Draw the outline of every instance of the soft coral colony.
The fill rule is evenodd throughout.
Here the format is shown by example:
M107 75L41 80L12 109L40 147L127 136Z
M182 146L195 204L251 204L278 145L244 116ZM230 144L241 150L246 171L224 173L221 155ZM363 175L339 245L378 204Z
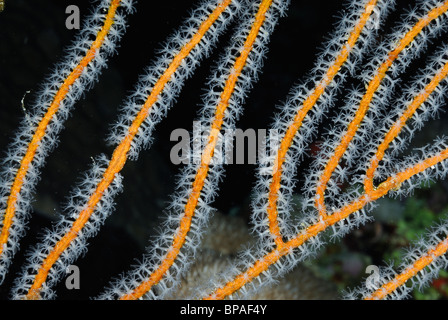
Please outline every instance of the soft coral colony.
M314 67L300 84L294 86L285 100L276 110L270 129L279 133L274 149L259 159L251 209L251 225L255 243L240 252L232 265L202 283L197 283L190 298L224 299L250 297L290 272L306 259L310 258L331 239L340 238L356 227L373 219L370 213L376 200L387 195L406 196L424 182L445 178L447 171L448 144L444 136L426 146L409 150L410 142L426 122L436 117L445 103L448 67L448 48L442 45L431 52L429 43L446 35L448 1L417 1L412 9L402 15L391 33L387 35L381 33L388 16L395 8L394 0L348 1L333 32L323 46ZM50 299L56 297L55 286L64 276L68 267L77 261L113 210L115 197L125 185L122 170L129 160L136 160L141 151L150 147L156 127L169 113L186 82L205 58L211 55L221 35L230 27L234 26L229 43L212 68L197 120L208 129L201 148L181 170L171 202L166 211L161 230L137 265L98 294L97 299L164 299L174 297L181 281L198 255L203 235L214 218L212 205L226 166L214 160L222 132L236 129L246 99L259 75L264 62L271 34L288 10L289 0L211 0L201 2L179 28L165 43L124 102L108 137L108 142L114 149L113 153L92 158L92 165L66 201L63 214L50 230L43 232L38 243L32 249L10 292L13 299ZM47 157L55 146L64 123L84 91L93 86L124 33L127 17L137 5L130 0L101 0L85 22L74 42L65 52L65 57L42 87L42 91L24 118L1 164L0 202L1 222L0 245L0 280L4 279L16 253L31 211L31 204L41 170ZM347 297L369 299L406 297L413 288L427 283L446 267L447 223L443 220L409 251L398 270L380 268L380 277L376 283L348 291ZM402 86L400 80L411 68L412 63L425 54L429 55L423 68ZM305 169L296 169L309 159L309 147L316 140L321 141L318 154ZM298 191L303 197L300 214L292 214L292 197ZM348 79L357 80L361 85L347 90ZM341 105L335 103L344 94Z

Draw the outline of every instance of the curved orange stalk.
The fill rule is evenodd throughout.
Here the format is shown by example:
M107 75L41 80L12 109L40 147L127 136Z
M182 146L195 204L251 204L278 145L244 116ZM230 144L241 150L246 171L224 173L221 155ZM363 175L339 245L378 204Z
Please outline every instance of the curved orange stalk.
M390 144L399 134L405 125L407 120L412 117L417 110L432 93L439 84L448 74L448 62L443 67L431 80L420 93L414 98L405 111L395 123L391 127L380 145L371 160L370 165L366 172L366 177L364 185L366 192L371 192L375 188L373 182L374 174L378 166Z
M326 209L324 201L324 196L326 188L331 176L354 136L367 111L375 93L380 85L392 63L397 59L399 54L406 48L421 31L421 30L448 10L448 0L442 5L432 9L426 16L418 21L405 35L398 43L394 50L389 53L387 59L378 69L375 75L367 86L367 90L362 99L353 120L349 125L346 133L342 138L339 144L327 164L320 178L316 192L317 200L317 205L320 215L326 216Z
M377 3L377 0L371 0L366 4L365 9L356 25L351 32L346 43L333 63L311 93L303 103L302 107L297 113L294 118L293 124L289 127L281 142L275 162L273 175L269 191L267 212L269 223L270 233L274 236L276 244L279 245L283 242L277 218L278 214L278 210L277 205L278 195L281 185L282 167L288 151L297 132L300 128L304 119L308 112L312 109L327 87L332 81L339 71L342 66L347 60L350 53L359 38L361 33L367 22Z
M3 226L0 235L0 256L6 246L9 236L10 231L16 211L16 204L29 168L35 156L37 150L46 133L47 128L53 117L58 111L60 104L65 98L71 86L81 75L83 71L94 58L101 47L112 26L116 11L120 4L121 0L112 0L102 28L98 33L96 38L90 47L86 54L65 80L57 92L45 115L42 118L38 125L21 163L11 187L11 191L8 199L3 222Z
M435 260L436 258L445 254L448 250L448 237L444 239L444 240L437 244L435 248L430 250L424 255L415 261L412 266L408 268L400 274L399 274L392 280L388 282L382 286L370 295L364 299L367 300L376 300L383 299L398 288L402 286L409 280Z
M371 161L370 165L366 172L365 188L366 192L372 192L375 188L373 184L373 178L377 167L389 145L399 134L407 121L430 95L441 81L448 75L448 62L443 67L433 78L421 93L416 96L404 112L391 128L380 145ZM415 261L412 266L408 268L392 280L386 283L380 288L364 299L369 300L383 299L397 289L406 283L410 279L434 261L434 259L446 253L448 249L448 237L445 240L440 242L434 249L429 250L426 254ZM379 186L384 186L385 183L389 183L396 178L389 178Z
M128 153L130 149L132 141L136 135L140 126L145 120L151 108L156 101L163 90L165 85L170 81L171 77L178 68L183 60L198 43L224 10L229 6L232 0L225 0L219 4L206 20L200 26L196 34L192 36L191 40L185 45L175 57L163 74L155 84L147 100L133 121L126 136L114 151L108 167L104 173L102 179L89 199L86 208L82 211L74 222L71 228L58 242L47 256L39 270L27 295L27 298L38 298L40 289L45 281L52 266L57 261L59 257L68 247L82 229L94 211L96 206L101 199L103 194L113 181L116 174L120 172L126 162Z
M399 53L410 44L420 31L432 21L448 10L448 0L442 6L432 9L425 18L418 21L411 30L407 32L393 51L389 53L389 58L380 67L376 76L371 80L354 119L350 124L347 133L342 139L341 144L337 146L335 153L326 167L317 191L316 206L319 212L320 221L306 228L301 234L286 242L282 240L277 221L277 213L275 205L278 196L277 193L280 187L281 171L274 172L275 185L271 184L270 195L273 204L270 209L270 229L276 240L276 248L258 260L245 272L238 275L222 287L217 289L205 299L222 299L236 292L286 255L323 231L348 217L353 213L361 209L368 203L384 196L391 190L396 188L411 177L448 158L448 149L409 168L384 181L378 188L366 190L357 199L330 215L326 214L324 202L324 194L326 186L333 172L351 140L356 133L358 126L367 111L371 100L386 72ZM279 169L294 136L285 136L280 147L282 153L277 156L277 165ZM299 119L297 114L293 125L289 127L287 133L291 134L300 127L303 116ZM428 88L433 90L441 80L445 70L444 68L431 82ZM420 105L429 95L423 95L418 98Z
M383 183L375 190L370 193L364 193L355 200L335 212L331 215L327 215L318 222L306 228L303 232L292 239L283 243L257 261L249 268L245 272L238 275L234 279L215 291L204 299L222 299L234 293L265 271L272 265L276 263L284 256L291 253L291 251L298 248L304 244L309 240L325 230L329 227L347 218L352 214L363 208L368 203L374 201L386 195L389 191L394 189L413 176L442 161L448 158L448 148L439 153L395 175L395 178L390 178ZM435 253L439 253L447 249L445 244L437 247L437 252L428 252L429 257ZM429 259L421 259L426 261Z
M235 61L232 72L228 78L220 98L220 102L216 108L214 119L212 123L207 145L205 147L201 157L201 163L194 180L190 196L185 207L184 215L180 222L180 226L174 237L172 246L159 266L149 277L148 280L142 283L132 292L121 297L120 300L132 300L140 298L151 289L153 285L157 284L162 278L173 264L177 256L182 248L191 226L191 222L206 178L208 174L209 166L218 140L218 136L224 119L225 113L239 76L246 63L247 58L253 47L254 42L265 19L265 15L272 3L272 0L263 0L255 17L255 20L247 37L240 55Z

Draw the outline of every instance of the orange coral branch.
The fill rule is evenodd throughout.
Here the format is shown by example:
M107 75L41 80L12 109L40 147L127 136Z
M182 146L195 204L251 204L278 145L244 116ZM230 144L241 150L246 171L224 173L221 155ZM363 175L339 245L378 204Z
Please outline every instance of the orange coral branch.
M245 285L264 272L272 265L280 261L282 257L288 254L331 226L347 218L352 214L360 210L368 203L376 200L386 195L389 191L398 187L413 176L448 158L448 149L413 166L387 179L377 188L368 188L355 200L327 216L324 201L324 195L327 184L333 172L347 148L364 116L375 93L388 70L401 51L405 49L425 26L448 10L448 0L441 6L433 9L422 19L417 22L404 36L398 43L394 50L389 53L388 58L379 68L377 73L369 84L354 118L349 125L348 129L327 165L321 177L317 190L316 205L320 218L318 222L306 228L303 232L287 242L283 241L278 225L276 204L280 187L281 173L281 165L284 161L288 149L292 142L295 133L300 127L306 112L311 109L324 88L319 84L304 104L304 108L299 111L281 143L278 155L276 159L277 170L273 174L273 181L270 188L268 213L269 213L270 230L276 241L276 248L259 259L249 268L204 299L223 299L239 290ZM403 117L410 117L416 109L428 98L430 94L446 75L448 67L446 65L434 78L426 88L427 90L415 98ZM427 255L418 261L413 269L405 275L412 278L417 267L428 265L436 254L442 255L448 248L448 241L444 241L434 250L429 251ZM402 128L394 125L384 143L388 145ZM330 69L327 74L331 73L333 69Z
M257 261L245 272L235 277L236 278L215 291L204 299L222 299L234 293L270 267L272 265L276 263L284 256L291 253L295 249L303 245L309 240L325 230L329 227L347 218L352 214L361 209L368 203L376 200L386 195L389 191L394 189L413 176L442 161L448 158L448 148L440 153L404 171L397 174L394 179L390 179L386 182L380 185L376 190L369 194L365 193L361 195L355 200L332 214L324 217L318 222L308 227L300 234L294 238L280 245ZM437 246L437 254L441 255L443 250L448 250L447 243ZM427 256L432 256L434 252L430 251Z
M288 129L280 144L275 163L272 181L270 185L268 204L267 212L268 216L270 232L274 237L276 244L279 245L283 243L277 218L278 214L277 203L279 190L281 185L282 169L287 153L297 132L300 128L305 117L310 110L314 107L321 96L337 74L342 66L347 60L350 53L359 38L362 31L375 7L377 0L370 0L367 4L358 22L353 29L346 43L333 63L311 93L304 102L302 106L295 116L293 123Z
M378 166L390 144L399 134L405 125L407 120L413 116L413 115L418 109L427 99L440 83L448 74L448 63L446 63L442 69L436 74L420 94L417 95L409 105L405 111L389 130L383 141L378 148L371 160L370 165L366 172L366 177L364 187L367 193L372 192L374 189L373 182L374 174Z
M406 282L417 274L430 264L438 257L444 255L448 250L448 237L438 244L435 248L430 250L424 255L414 262L412 266L408 268L392 280L388 282L369 296L364 299L366 300L377 300L386 298L387 296L401 286L403 286Z
M198 203L201 192L204 186L205 180L208 174L210 162L213 156L218 139L218 135L221 129L224 120L225 112L228 106L238 78L246 64L247 59L252 49L260 29L265 19L265 15L272 3L272 0L263 0L256 15L250 31L246 39L242 50L239 57L235 61L233 68L233 72L229 75L220 97L220 102L216 108L214 119L212 123L207 145L204 148L201 158L200 166L196 174L192 187L192 191L185 206L184 215L180 222L180 226L174 237L172 246L158 268L149 276L148 280L142 283L132 292L119 298L122 300L138 299L151 289L153 285L157 284L162 278L173 264L176 258L183 246L191 226L191 222Z
M61 103L66 97L69 91L70 87L81 75L83 71L94 58L101 47L110 30L113 23L117 8L119 7L121 0L113 0L111 3L103 25L96 38L85 55L79 63L71 72L60 87L55 95L53 100L46 113L42 118L38 125L26 152L22 160L12 185L5 212L2 230L0 236L0 255L5 248L16 211L16 204L25 179L31 164L34 159L37 150L43 138L45 137L47 128L54 116L58 111Z
M113 181L115 177L121 170L126 162L132 141L136 135L139 128L146 118L151 108L156 101L163 90L165 85L170 81L171 77L178 68L183 60L200 41L209 29L231 2L231 0L225 0L219 4L206 20L202 23L197 32L175 57L158 81L131 125L125 138L116 148L113 153L111 161L95 191L89 199L85 209L81 212L68 233L66 233L47 256L38 272L27 296L29 298L36 297L42 285L45 281L52 266L75 238L82 229L94 211L96 206L101 199L103 194Z
M352 121L349 125L346 133L342 138L339 144L327 164L322 175L321 175L316 193L318 197L318 209L321 215L326 216L326 210L324 200L324 196L326 188L331 176L356 133L360 124L362 122L376 91L380 85L392 63L397 59L399 54L409 45L420 32L434 20L443 14L448 10L448 0L441 6L433 9L423 18L418 21L404 36L398 43L396 47L389 53L387 58L378 69L375 75L368 85L365 93L361 101L358 109Z

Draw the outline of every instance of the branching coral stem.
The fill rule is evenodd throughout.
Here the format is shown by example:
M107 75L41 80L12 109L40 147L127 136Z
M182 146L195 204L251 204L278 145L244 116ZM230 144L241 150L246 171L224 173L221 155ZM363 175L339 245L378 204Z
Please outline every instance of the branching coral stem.
M366 176L364 188L369 193L374 190L373 180L375 172L378 166L390 144L400 133L404 127L408 119L410 119L418 109L428 98L440 83L444 79L448 76L448 63L446 63L441 70L437 73L423 90L414 98L405 111L388 131L371 160L370 165L366 172Z
M382 286L370 295L364 299L366 300L378 300L386 298L387 296L401 286L402 286L410 279L434 261L438 257L444 255L448 250L448 237L442 241L434 248L430 250L424 255L415 261L412 266L408 268L393 279Z
M378 69L377 73L370 82L353 119L322 174L317 190L316 205L320 218L318 222L306 228L303 232L287 242L283 241L278 225L276 203L280 186L281 173L280 169L288 149L292 142L295 133L300 127L306 112L302 115L302 111L307 111L313 107L318 97L318 93L324 89L320 82L316 88L304 104L304 108L299 111L281 143L276 165L277 170L273 174L273 179L271 184L268 211L269 215L270 229L276 243L276 247L257 261L245 271L209 295L206 299L222 299L234 293L265 271L273 264L277 263L282 257L288 254L331 226L347 218L352 214L360 210L368 203L382 197L392 190L400 186L403 182L448 158L448 148L388 178L376 188L369 187L356 199L329 215L325 212L324 197L326 185L362 121L372 99L387 71L398 56L430 22L436 19L448 10L448 0L444 4L431 10L426 16L418 21L403 37L389 54L387 59ZM433 78L422 93L416 97L402 116L389 132L379 147L378 156L386 150L388 145L398 134L405 122L429 96L448 72L448 66L446 65ZM415 263L414 267L408 270L400 279L410 279L417 271L419 267L423 268L430 263L435 256L445 253L448 248L447 241L443 241L434 249ZM369 172L369 177L373 177L377 162L372 162ZM386 284L387 289L391 289L397 281ZM327 74L331 74L331 67Z
M283 242L277 219L278 213L277 205L278 195L281 186L282 170L286 155L298 130L299 130L307 113L313 108L327 87L338 73L342 65L346 62L351 51L359 38L362 31L375 7L377 0L371 0L366 4L364 12L362 13L358 22L354 27L346 43L335 60L326 73L305 101L297 113L292 124L288 129L280 144L274 167L273 177L270 186L267 212L268 216L271 234L274 236L276 244L279 245Z
M61 85L47 111L38 125L33 136L26 152L21 162L15 178L12 184L10 194L7 201L7 205L4 216L3 225L0 235L0 255L2 254L8 240L10 231L16 211L16 205L30 166L34 159L37 150L46 134L47 127L57 113L61 104L66 97L70 88L81 75L85 69L97 54L105 40L113 24L117 9L120 5L121 0L113 0L110 5L107 15L105 17L104 24L98 33L96 38L85 55L79 63L72 71Z
M202 23L197 32L175 57L163 74L159 79L139 112L133 121L126 136L116 148L113 153L111 161L95 191L89 199L85 209L79 215L68 232L61 238L48 255L41 266L27 295L27 298L38 298L40 289L47 277L50 269L60 256L68 247L85 225L94 211L96 206L101 199L103 194L113 181L115 177L122 169L127 159L131 144L141 125L148 115L151 108L156 101L163 90L165 85L170 81L171 77L178 68L184 59L201 40L205 34L222 13L230 4L232 0L225 0L217 6L207 19Z
M316 191L317 199L317 205L320 215L325 216L327 214L324 200L324 196L327 185L335 169L338 165L342 157L356 133L367 111L376 91L379 87L387 72L402 51L411 44L415 37L427 26L434 20L445 13L448 9L448 0L442 5L432 9L426 16L418 21L402 38L394 49L388 54L388 58L382 63L377 72L368 85L366 92L363 97L354 118L349 125L345 134L342 138L328 162L320 178L319 185Z
M215 291L204 299L223 299L239 290L246 284L265 271L272 265L276 263L284 256L291 253L291 251L303 245L309 240L324 231L329 227L347 218L352 214L361 209L368 203L376 200L384 196L390 191L399 186L411 177L448 158L448 148L438 154L397 174L393 180L389 179L375 190L370 193L364 193L355 200L332 214L324 217L318 222L306 228L303 232L292 239L279 245L279 246L258 260L249 268L245 272L238 275L234 279ZM437 248L437 252L448 249L447 244L442 244ZM430 251L427 256L431 256L435 253ZM428 258L422 260L429 263Z
M220 101L216 108L214 119L211 126L207 144L204 148L201 158L201 162L192 186L192 191L186 203L183 218L181 219L178 231L174 236L173 243L171 247L157 269L149 276L148 280L142 283L132 292L119 298L122 300L133 300L141 297L150 290L154 285L158 283L172 265L183 246L187 235L190 229L192 220L209 170L209 166L212 159L224 119L226 110L240 74L246 64L247 59L265 19L265 15L272 3L272 0L263 0L261 3L250 31L244 44L244 48L240 53L233 66L234 71L228 77L220 97Z

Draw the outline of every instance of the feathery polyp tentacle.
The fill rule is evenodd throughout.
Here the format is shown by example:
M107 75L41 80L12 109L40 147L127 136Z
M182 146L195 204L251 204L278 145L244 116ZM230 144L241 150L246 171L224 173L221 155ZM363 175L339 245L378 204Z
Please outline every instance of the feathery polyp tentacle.
M57 135L75 102L81 95L83 91L91 86L105 64L105 60L114 50L114 45L119 39L125 28L123 13L119 12L119 6L124 7L128 11L132 11L132 1L109 0L101 2L96 10L87 20L78 38L67 51L68 56L76 57L76 61L68 60L60 64L55 72L54 80L44 85L44 89L30 112L35 113L26 118L22 123L23 131L9 150L9 154L2 164L5 171L1 173L6 177L2 184L9 184L8 193L6 203L0 203L1 221L0 246L0 264L7 265L0 270L6 270L16 249L18 238L11 239L11 228L15 229L14 234L18 235L22 233L24 221L29 210L31 198L31 193L37 181L33 176L38 176L38 171L50 149L54 147L57 140ZM4 274L0 272L0 283L3 279ZM98 26L99 31L95 32L93 26ZM107 10L105 15L102 10ZM89 39L94 36L94 40ZM0 194L1 199L4 194ZM11 172L15 173L12 177Z

